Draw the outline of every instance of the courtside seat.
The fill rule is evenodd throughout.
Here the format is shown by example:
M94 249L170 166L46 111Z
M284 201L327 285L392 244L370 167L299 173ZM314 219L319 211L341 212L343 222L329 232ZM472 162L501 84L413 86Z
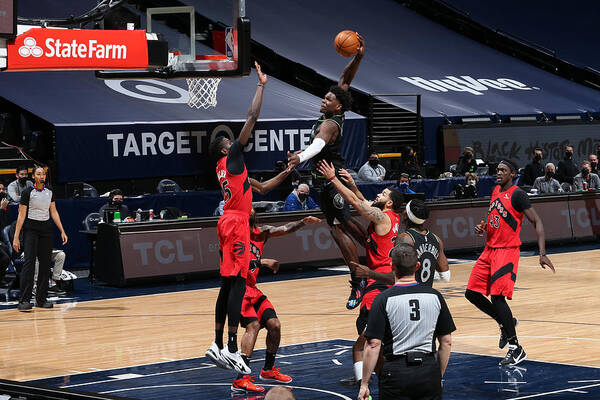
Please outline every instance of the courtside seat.
M158 183L157 190L158 193L181 192L182 191L181 187L174 181L169 179L163 179Z

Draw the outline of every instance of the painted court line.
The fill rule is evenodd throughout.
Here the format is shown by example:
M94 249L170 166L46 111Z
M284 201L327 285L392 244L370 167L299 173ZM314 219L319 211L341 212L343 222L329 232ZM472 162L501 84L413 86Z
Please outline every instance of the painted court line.
M332 362L337 365L339 366L343 365L340 361L336 359L332 359Z
M215 368L215 365L207 365L200 367L188 368L180 370L167 371L151 374L140 376L144 378L157 376L199 370L210 368ZM285 358L307 355L328 352L334 351L340 349L338 348L329 349L314 351L292 354L278 355L278 359ZM110 382L114 380L110 379L108 380L103 380L83 383L71 385L61 386L64 388L70 388L90 385ZM254 359L250 362L255 362L264 361L264 358L260 359ZM351 348L353 346L344 346L347 348Z
M589 388L596 387L600 386L600 384L592 384L594 385L589 385L577 387L558 390L554 391L546 392L535 394L524 396L512 398L508 400L519 400L533 398L546 396L560 393L569 392L576 390L586 389Z
M144 375L129 373L125 374L124 374L109 376L109 378L120 380L125 379L130 379L137 378L145 376Z

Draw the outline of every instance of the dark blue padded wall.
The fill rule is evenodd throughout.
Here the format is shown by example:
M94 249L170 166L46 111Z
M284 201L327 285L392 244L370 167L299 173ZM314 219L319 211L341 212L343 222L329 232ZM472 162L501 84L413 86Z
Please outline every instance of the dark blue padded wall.
M546 72L460 35L404 7L395 0L373 0L368 3L356 0L346 1L342 7L336 2L309 0L298 2L275 2L267 0L255 0L246 4L246 12L252 22L252 38L281 55L315 70L326 77L337 80L348 60L337 55L333 48L333 39L338 31L345 29L356 30L365 37L367 44L366 56L352 86L366 93L418 93L422 95L421 113L425 118L426 160L436 162L437 128L443 120L442 115L453 117L489 115L496 113L503 116L545 113L550 114L595 113L600 111L598 92ZM231 12L222 8L221 0L182 0L187 4L194 5L197 12L211 19L226 22L230 19ZM397 106L408 108L404 103Z
M600 14L600 3L596 0L581 0L574 2L567 2L539 0L530 0L526 1L518 0L487 1L483 2L479 0L444 0L448 3L468 13L473 20L489 27L507 32L546 48L555 51L557 57L566 61L582 67L589 66L600 72L600 53L592 48L600 32L598 21Z

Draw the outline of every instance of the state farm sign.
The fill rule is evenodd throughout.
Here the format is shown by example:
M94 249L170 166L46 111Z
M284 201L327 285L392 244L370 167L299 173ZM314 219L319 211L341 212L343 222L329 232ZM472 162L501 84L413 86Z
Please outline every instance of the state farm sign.
M148 52L146 32L141 30L133 31L89 30L33 28L20 35L8 44L8 70L29 70L84 69L142 69L148 67Z

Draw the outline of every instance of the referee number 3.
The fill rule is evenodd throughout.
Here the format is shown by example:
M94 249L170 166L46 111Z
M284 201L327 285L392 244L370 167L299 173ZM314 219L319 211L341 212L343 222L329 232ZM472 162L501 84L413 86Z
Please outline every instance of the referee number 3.
M420 311L419 300L417 299L412 299L408 301L411 308L410 319L412 321L416 321L420 320Z

